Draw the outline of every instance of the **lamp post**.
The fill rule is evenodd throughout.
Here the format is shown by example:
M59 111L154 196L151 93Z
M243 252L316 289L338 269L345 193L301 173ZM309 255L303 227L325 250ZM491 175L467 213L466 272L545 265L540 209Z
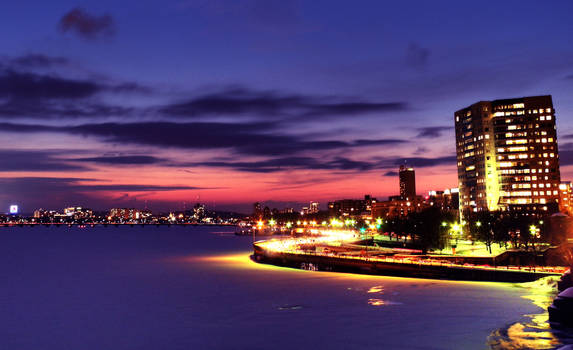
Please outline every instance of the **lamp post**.
M462 228L461 227L458 223L452 223L451 226L450 234L455 238L455 242L456 243L452 244L452 254L455 255L457 246L459 232L460 232Z

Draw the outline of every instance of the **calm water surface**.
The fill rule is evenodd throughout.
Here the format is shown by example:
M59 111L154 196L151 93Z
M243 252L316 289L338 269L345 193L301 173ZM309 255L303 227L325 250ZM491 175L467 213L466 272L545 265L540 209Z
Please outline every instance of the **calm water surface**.
M305 271L257 264L249 259L252 238L234 236L232 228L208 227L147 227L45 228L0 228L0 349L299 349L318 348L341 349L427 349L554 348L569 341L566 335L551 332L546 325L547 315L543 309L553 296L547 281L523 285L496 283L455 282Z

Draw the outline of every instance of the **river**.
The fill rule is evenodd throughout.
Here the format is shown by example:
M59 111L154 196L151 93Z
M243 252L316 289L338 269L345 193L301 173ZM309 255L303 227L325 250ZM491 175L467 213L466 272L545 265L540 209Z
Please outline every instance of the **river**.
M308 271L258 264L249 260L252 238L235 236L230 227L140 227L98 227L91 228L45 227L0 228L0 349L351 349L498 349L556 348L571 341L566 335L551 331L546 325L547 315L544 309L554 296L551 281L520 284L445 281Z

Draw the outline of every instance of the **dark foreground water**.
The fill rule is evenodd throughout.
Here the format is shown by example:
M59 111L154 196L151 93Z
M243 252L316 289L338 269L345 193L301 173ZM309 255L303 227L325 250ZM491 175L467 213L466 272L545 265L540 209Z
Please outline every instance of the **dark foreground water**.
M249 259L251 238L234 236L231 228L207 227L147 227L46 228L0 228L0 349L324 349L470 349L499 348L554 348L567 341L546 326L547 315L542 308L551 300L551 289L543 287L549 282L525 285L441 281L304 271L257 264Z

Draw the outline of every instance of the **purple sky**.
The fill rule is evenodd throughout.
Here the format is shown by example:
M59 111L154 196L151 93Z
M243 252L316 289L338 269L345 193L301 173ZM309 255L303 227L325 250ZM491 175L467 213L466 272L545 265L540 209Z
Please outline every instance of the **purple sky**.
M183 203L204 202L218 209L249 210L253 201L269 202L278 207L345 197L356 198L368 193L380 198L397 193L396 167L406 160L416 168L419 193L457 186L452 112L480 100L551 94L556 110L563 180L573 176L573 123L569 120L573 107L572 1L491 1L471 2L447 1L360 2L263 0L227 1L123 1L73 2L57 1L41 2L18 1L0 5L2 41L0 59L0 213L14 202L28 212L38 207L57 209L67 205L86 205L97 209L118 206L182 209Z

